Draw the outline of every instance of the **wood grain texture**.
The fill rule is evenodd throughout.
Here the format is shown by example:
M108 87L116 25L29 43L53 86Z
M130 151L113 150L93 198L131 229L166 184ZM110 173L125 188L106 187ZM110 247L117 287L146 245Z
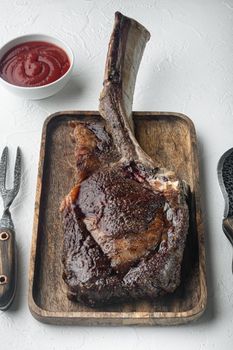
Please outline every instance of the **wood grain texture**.
M189 199L190 215L190 227L183 259L181 285L173 294L157 298L152 302L145 301L109 306L97 309L93 309L83 305L69 301L66 296L66 286L62 278L62 265L61 261L63 232L62 222L59 212L59 207L62 199L69 191L75 180L74 144L71 143L69 121L74 120L82 122L94 120L98 122L104 122L100 118L98 112L82 112L72 111L55 113L47 119L43 129L38 177L33 234L32 238L29 277L29 308L35 318L43 322L59 324L106 325L156 325L171 325L183 323L197 319L205 311L207 297L205 263L204 234L200 205L199 170L195 129L190 119L181 114L160 112L134 112L134 119L136 136L143 149L161 166L165 166L173 170L190 185L191 192Z
M15 235L14 231L7 229L0 229L0 310L6 310L11 304L15 295L16 287L17 269L16 250Z

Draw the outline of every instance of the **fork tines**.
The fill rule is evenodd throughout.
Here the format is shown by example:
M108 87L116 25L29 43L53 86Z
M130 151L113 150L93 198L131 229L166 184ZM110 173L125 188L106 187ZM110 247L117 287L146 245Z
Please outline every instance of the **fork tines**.
M21 173L21 154L19 146L17 149L15 164L14 171L14 177L13 188L11 189L6 189L6 180L8 161L8 147L6 146L3 151L2 154L0 164L0 193L3 199L4 205L5 207L10 205L16 196L19 190L20 185Z

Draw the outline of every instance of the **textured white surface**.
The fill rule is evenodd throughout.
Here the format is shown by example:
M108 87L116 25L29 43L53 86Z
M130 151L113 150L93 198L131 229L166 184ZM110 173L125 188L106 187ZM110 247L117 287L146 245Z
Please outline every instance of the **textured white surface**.
M217 162L222 153L233 145L233 0L158 0L150 1L134 0L62 1L42 0L38 1L16 0L0 0L0 45L18 35L37 32L58 36L69 44L75 53L76 65L72 79L65 89L55 96L43 101L32 101L22 100L10 94L0 86L0 152L7 143L12 155L17 145L21 146L24 155L23 180L20 192L14 204L12 212L16 228L20 262L18 291L14 304L8 312L0 312L0 349L8 350L17 349L29 350L40 349L120 349L182 349L218 349L229 350L233 348L233 277L231 273L232 248L222 232L221 223L223 208L223 201L218 185L216 173ZM152 37L147 46L138 77L135 96L134 110L160 110L181 112L189 116L195 124L198 136L201 160L201 179L206 235L208 290L209 294L207 311L200 320L192 324L176 327L157 327L147 328L127 327L123 328L79 327L60 327L41 324L32 318L27 305L28 269L38 160L42 125L46 117L55 111L68 109L87 110L98 109L98 98L102 83L105 58L115 10L119 10L143 23L150 30Z

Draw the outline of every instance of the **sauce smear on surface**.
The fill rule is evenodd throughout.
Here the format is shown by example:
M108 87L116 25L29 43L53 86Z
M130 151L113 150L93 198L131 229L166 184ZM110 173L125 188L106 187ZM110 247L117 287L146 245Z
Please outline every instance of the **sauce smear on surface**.
M33 41L27 42L18 45L9 50L3 57L0 62L0 75L2 79L14 85L25 87L33 87L47 85L57 80L67 72L70 66L70 61L65 51L56 45L47 42L39 41Z

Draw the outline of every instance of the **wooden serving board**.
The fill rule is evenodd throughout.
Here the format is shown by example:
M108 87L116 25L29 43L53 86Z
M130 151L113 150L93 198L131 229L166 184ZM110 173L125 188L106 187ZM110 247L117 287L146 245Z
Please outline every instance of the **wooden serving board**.
M29 308L35 318L43 322L58 324L69 324L92 325L102 324L109 325L171 325L183 323L197 319L205 310L207 298L204 241L204 233L200 205L199 170L195 129L190 119L183 115L175 113L155 112L135 112L134 117L136 137L142 147L156 162L160 166L169 168L176 171L180 177L187 181L191 189L190 204L190 227L183 259L181 285L173 294L157 298L152 303L146 300L94 309L69 301L66 295L66 286L62 279L62 265L61 261L63 234L62 222L59 208L61 201L74 184L75 170L74 145L71 141L69 121L73 120L83 122L90 121L101 122L98 112L86 112L72 111L55 113L47 119L44 125L42 137L35 210L34 224L32 240L29 279Z

